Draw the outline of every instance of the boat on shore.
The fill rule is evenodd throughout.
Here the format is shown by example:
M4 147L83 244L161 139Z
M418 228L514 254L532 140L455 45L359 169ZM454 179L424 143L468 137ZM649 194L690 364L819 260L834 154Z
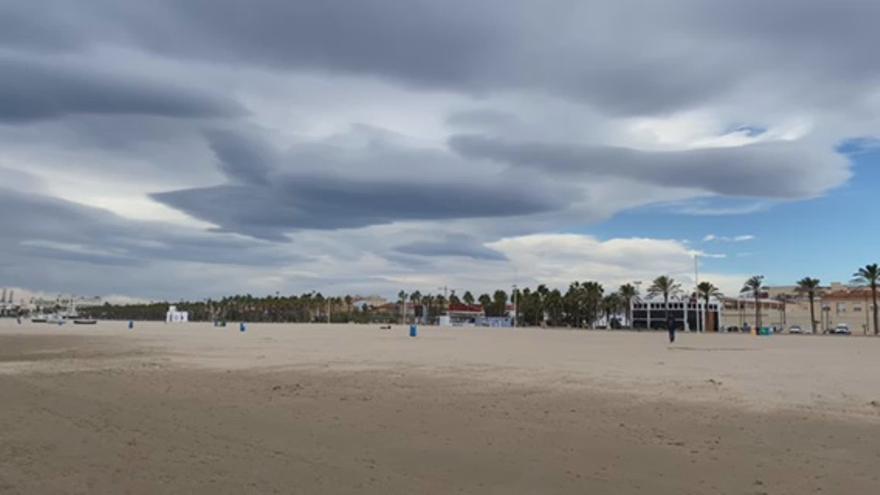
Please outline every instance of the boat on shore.
M49 324L54 324L61 325L65 324L67 320L61 315L57 314L52 314L47 317L45 322Z
M77 318L72 321L76 325L93 325L97 324L97 320L96 319L88 318Z

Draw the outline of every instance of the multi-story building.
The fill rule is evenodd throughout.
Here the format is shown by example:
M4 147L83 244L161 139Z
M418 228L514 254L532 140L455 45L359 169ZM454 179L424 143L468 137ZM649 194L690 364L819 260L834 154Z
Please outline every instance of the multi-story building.
M853 334L874 334L872 294L869 288L856 287L836 282L826 286L817 288L814 303L815 320L817 332L825 333L844 323ZM756 300L748 297L723 297L719 299L712 299L706 308L702 301L675 297L668 302L668 314L676 320L679 329L698 331L705 320L705 331L711 332L748 327L754 328L756 324ZM794 286L775 286L766 288L757 304L762 327L773 327L778 330L799 326L804 331L811 331L809 296ZM666 329L667 323L667 308L662 300L651 298L632 302L632 328ZM705 319L696 316L701 312L705 312Z
M786 302L765 297L758 300L756 309L756 302L754 298L731 298L723 297L722 321L725 329L736 327L740 329L747 327L754 328L758 323L762 327L773 327L777 329L785 328L786 322ZM760 322L755 321L759 315Z
M873 334L874 330L872 313L873 309L872 297L870 289L856 288L847 288L840 290L833 290L817 293L814 302L814 314L817 332L827 332L841 324L847 325L853 334ZM807 331L811 329L811 317L809 299L806 295L795 298L791 298L786 301L786 322L789 327L796 325Z
M723 297L719 299L711 298L707 306L703 300L684 298L676 298L669 301L668 305L661 300L653 299L634 301L632 307L633 328L666 329L668 324L668 317L675 319L677 328L687 331L721 332L735 329L739 331L745 327L755 328L756 302L752 298L729 298ZM760 313L760 326L780 329L784 327L785 317L785 302L773 299L763 298L757 302Z
M15 303L14 296L15 292L14 289L9 289L3 288L0 294L0 316L15 315L19 312L19 305Z
M814 315L817 332L827 332L841 324L847 325L853 334L874 334L872 294L869 288L846 285L838 282L829 285L816 288L814 302ZM785 303L785 327L798 326L807 332L812 330L809 296L798 290L796 286L768 287L768 292L771 296Z
M718 300L710 299L708 306L703 300L698 300L686 298L675 298L666 303L660 298L632 301L632 328L666 329L668 325L668 318L673 318L676 322L676 327L688 331L701 331L716 332L723 328L723 319L720 310L721 306Z

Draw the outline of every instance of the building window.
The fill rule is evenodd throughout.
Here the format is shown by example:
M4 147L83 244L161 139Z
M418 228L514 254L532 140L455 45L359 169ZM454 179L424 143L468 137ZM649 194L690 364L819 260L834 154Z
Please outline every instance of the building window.
M857 305L856 304L853 308L853 311L856 312L860 312L862 311L862 307Z
M846 311L846 303L837 303L836 306L836 311L838 314L847 312Z

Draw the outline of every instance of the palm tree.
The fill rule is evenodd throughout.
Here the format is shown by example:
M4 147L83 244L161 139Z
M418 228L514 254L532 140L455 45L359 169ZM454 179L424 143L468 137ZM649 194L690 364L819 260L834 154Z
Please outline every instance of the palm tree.
M805 277L797 282L797 291L808 295L810 307L811 323L811 329L813 334L817 333L814 307L814 303L817 290L820 284L820 280L815 278Z
M704 333L706 330L706 324L705 311L708 307L709 301L711 297L721 297L722 295L719 289L710 282L704 281L698 284L696 288L697 296L704 299L704 311L701 312L702 326Z
M522 314L522 319L516 319L520 326L529 326L532 324L531 315L533 314L535 306L535 302L532 291L527 287L520 292L519 290L515 291L516 295L516 307L518 314Z
M623 305L623 300L619 294L615 292L604 296L602 300L602 311L604 314L606 321L607 329L613 329L614 327L612 321L619 313Z
M754 298L755 304L755 329L757 330L761 328L760 313L760 298L765 289L763 285L763 275L756 275L747 280L740 292L749 294Z
M652 283L648 290L648 293L653 296L662 294L664 301L664 312L667 319L669 318L668 309L668 304L670 296L678 293L681 287L679 283L676 283L674 279L668 276L663 275L656 278Z
M478 299L479 302L482 307L485 316L491 316L492 310L491 312L492 306L492 299L490 295L484 293L484 294L480 295Z
M320 319L324 310L325 304L325 297L319 292L314 295L313 301L317 309L316 314L317 321L320 321Z
M878 335L878 318L877 291L878 283L880 283L880 267L876 264L870 264L859 269L854 275L854 281L864 285L868 285L871 289L873 308L874 336Z
M463 302L469 306L473 305L475 301L475 299L473 295L470 291L466 291L463 296L462 298Z
M449 304L453 305L457 305L461 304L461 302L460 298L456 295L455 290L450 291L449 300Z
M593 281L586 281L581 284L583 303L586 310L589 325L592 329L602 310L602 304L604 289L600 283Z
M638 297L638 289L631 284L628 283L623 285L619 288L618 292L625 306L625 308L627 323L632 328L632 301Z
M549 316L551 326L559 326L562 322L562 318L564 306L562 293L557 289L552 289L547 295L545 302L545 306Z
M432 324L435 312L434 308L435 302L435 296L429 293L429 294L422 296L422 304L424 315L424 323L428 324Z
M414 318L419 318L420 306L422 300L422 296L420 291L416 290L410 294L410 300L412 304L413 310Z
M506 292L502 290L496 290L493 295L492 299L493 303L493 311L495 316L505 316L508 299L508 296Z
M400 309L401 307L401 323L406 324L406 309L407 293L402 289L398 294Z
M443 294L439 294L434 299L435 303L438 307L437 312L438 315L444 315L448 313L448 299Z

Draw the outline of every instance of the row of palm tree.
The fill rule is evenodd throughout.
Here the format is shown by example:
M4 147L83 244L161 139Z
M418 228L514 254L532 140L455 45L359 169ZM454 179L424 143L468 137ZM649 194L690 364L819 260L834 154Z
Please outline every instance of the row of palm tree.
M853 275L852 282L861 286L870 288L872 300L872 311L874 330L874 334L878 335L878 304L878 285L880 285L880 266L877 264L869 264L858 269ZM820 293L821 288L819 279L810 277L805 277L797 282L797 288L799 292L807 296L809 301L811 320L811 329L814 334L817 332L817 321L815 315L815 302L816 298Z
M611 326L622 313L628 325L632 325L631 304L641 296L633 284L623 284L615 291L607 293L600 283L594 281L572 282L565 292L541 284L535 288L514 289L510 294L501 289L475 297L469 290L459 297L454 290L449 294L423 294L417 290L408 294L402 291L398 294L398 304L408 303L415 308L415 316L421 321L435 321L438 316L446 313L452 304L480 305L486 316L503 316L508 314L508 303L517 305L516 317L521 325L536 325L592 327L603 317ZM191 319L208 321L220 319L275 322L354 321L383 321L403 316L401 311L390 315L379 308L365 307L354 308L354 296L326 297L320 293L310 292L299 295L255 297L249 294L226 297L216 300L176 303L179 309L190 312ZM108 305L86 310L94 316L104 318L162 320L165 316L167 303ZM875 263L857 269L852 281L870 289L873 302L874 334L878 335L878 286L880 282L880 267ZM669 275L662 275L653 280L647 291L651 297L661 297L667 310L671 299L682 294L682 285ZM746 280L740 293L754 299L756 328L761 326L761 299L767 294L763 276L755 275ZM812 330L816 334L815 302L821 291L820 279L805 276L797 282L797 290L809 299ZM690 297L701 300L708 306L710 299L722 297L720 289L709 281L701 281Z
M876 264L870 264L857 270L853 276L853 282L870 288L872 296L872 301L874 328L874 334L879 335L877 293L880 282L880 267ZM746 280L740 292L754 299L755 315L755 328L761 328L761 301L767 290L764 284L764 277L760 275L755 275ZM668 276L660 276L655 279L647 292L653 296L663 296L664 306L668 308L669 298L681 292L681 286L675 280ZM815 301L818 294L821 282L818 278L805 277L797 282L797 290L808 297L810 308L812 333L816 334ZM695 296L701 298L707 306L712 297L723 297L720 291L712 282L705 281L699 283L696 288Z
M362 312L371 308L354 308L354 298L350 295L335 297L326 297L317 291L298 295L256 297L250 294L237 295L202 301L181 301L174 303L180 311L187 311L192 321L212 321L220 320L264 322L301 322L328 321L339 322L363 320ZM98 307L80 309L83 314L104 319L164 320L169 303L165 302L120 305L107 303Z
M853 275L854 279L853 281L861 285L870 287L872 296L873 312L874 334L878 336L878 306L877 297L878 283L880 283L880 266L877 264L870 264L857 270Z

